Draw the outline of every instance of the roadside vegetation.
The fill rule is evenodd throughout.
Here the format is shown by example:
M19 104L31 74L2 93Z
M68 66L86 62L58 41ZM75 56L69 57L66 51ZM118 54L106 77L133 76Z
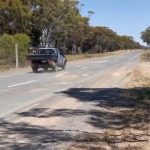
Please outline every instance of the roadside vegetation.
M134 41L132 37L124 35L125 36L120 36L115 32L107 27L97 26L99 27L93 27L89 25L89 21L90 17L83 17L80 13L80 7L83 7L83 5L77 1L63 0L12 0L8 0L6 1L0 1L0 20L1 18L0 27L0 57L1 59L0 64L0 68L8 68L14 66L15 62L15 43L19 44L19 56L20 66L25 66L26 62L25 61L27 51L29 47L43 47L47 46L58 47L63 50L67 54L75 54L88 53L92 54L116 51L122 49L130 49L141 48L140 44ZM95 15L93 11L89 10L89 16Z
M145 50L142 56L142 61L145 62L150 62L150 50L148 49L149 50Z
M126 50L120 50L111 52L100 53L96 53L92 54L90 53L76 54L77 55L73 54L70 54L66 55L67 61L72 61L86 59L97 57L102 57L115 55L120 54L122 54L128 51Z
M118 106L119 101L123 102L128 104L128 110L122 109L121 105L119 109L115 109L115 111L111 108L110 107L111 112L110 117L108 114L103 116L105 119L109 118L107 124L109 124L110 128L104 130L104 132L100 133L93 133L87 132L83 133L75 138L75 142L72 144L68 150L107 150L111 149L120 150L149 150L150 144L149 142L150 138L150 82L150 51L149 50L145 51L144 51L141 57L141 62L137 68L130 74L131 78L131 82L129 83L128 84L126 89L120 89L120 94L118 90L118 93L116 97L115 93L113 96L114 100L118 101L115 107ZM97 115L97 120L96 125L98 125L102 123L101 118L101 113L97 112L96 117ZM117 125L118 129L110 125L115 125L115 119L119 120L118 121ZM131 101L132 105L129 104ZM122 125L121 129L119 126Z
M10 67L14 67L15 63L15 44L17 43L19 46L19 58L20 66L24 66L26 61L25 55L26 55L28 47L28 44L30 40L29 36L25 35L27 34L22 34L18 33L14 35L4 34L1 36L0 37L0 67L1 71L3 68L4 70L10 68Z
M133 71L133 80L131 86L136 87L134 88L136 89L131 92L132 97L133 95L137 101L141 104L148 106L149 105L150 107L150 50L145 50L142 55L141 58L141 63L137 69ZM141 89L139 88L143 88L143 90L139 92L140 91L136 90L137 89Z

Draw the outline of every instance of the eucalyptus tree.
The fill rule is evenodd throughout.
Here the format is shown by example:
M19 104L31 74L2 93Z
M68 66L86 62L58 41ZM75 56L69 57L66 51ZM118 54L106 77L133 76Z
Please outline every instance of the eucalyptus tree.
M143 41L147 43L149 46L150 44L150 28L149 26L146 30L141 33L141 37Z
M29 28L29 21L31 14L27 6L23 5L22 1L20 0L9 0L5 1L0 1L0 34L6 33L13 34L20 33L22 32L29 33L28 26Z

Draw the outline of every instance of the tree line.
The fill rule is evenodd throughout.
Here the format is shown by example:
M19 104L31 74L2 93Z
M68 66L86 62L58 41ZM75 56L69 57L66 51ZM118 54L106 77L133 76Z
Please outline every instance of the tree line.
M43 47L48 46L55 46L64 49L66 53L79 52L89 52L93 53L100 52L113 51L121 49L127 49L140 48L141 46L139 43L135 42L133 38L128 36L121 36L112 30L107 27L103 27L99 26L97 27L93 27L89 25L89 17L83 17L80 13L79 9L81 5L78 1L64 0L0 0L0 36L1 42L3 40L2 36L7 34L8 40L10 36L14 36L18 33L24 37L25 35L29 37L30 41L30 46L36 47L39 46ZM0 48L0 51L2 51L2 48ZM28 42L28 40L25 41Z

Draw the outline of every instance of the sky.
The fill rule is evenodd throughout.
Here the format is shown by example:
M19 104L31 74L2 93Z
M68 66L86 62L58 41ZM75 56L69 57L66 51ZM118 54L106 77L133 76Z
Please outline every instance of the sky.
M80 7L81 14L84 16L88 16L88 11L94 11L95 14L91 16L90 21L90 25L95 26L104 26L108 27L116 32L120 35L124 35L133 36L134 40L139 42L144 45L145 45L142 41L140 37L140 33L150 26L150 0L79 0L80 4L84 4L84 6Z

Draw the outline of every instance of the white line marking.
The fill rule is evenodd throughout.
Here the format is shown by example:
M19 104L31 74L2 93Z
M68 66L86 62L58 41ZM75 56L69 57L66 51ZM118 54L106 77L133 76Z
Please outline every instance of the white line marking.
M121 75L119 74L121 73L117 72L112 75L117 77Z
M30 110L31 109L32 109L38 106L40 103L35 103L37 104L34 104L24 109L22 112L22 109L19 113L25 112Z
M135 58L140 56L140 54L138 54L133 57L128 60L133 60Z
M26 73L17 73L19 74L14 74L2 76L0 76L0 79L11 77L24 74Z
M3 89L5 90L0 90L0 92L7 92L9 90Z
M85 77L89 76L89 74L83 74L84 78Z
M95 61L94 63L96 64L100 64L108 62L109 61Z
M107 61L100 61L100 63L105 63L109 61Z
M83 68L80 69L83 70L87 69L87 67L83 67Z
M64 72L59 74L58 74L54 77L59 77L69 72Z
M8 88L16 87L17 86L29 84L37 81L38 80L31 80L33 81L23 82L25 83L20 83L8 86Z
M57 83L55 84L62 85L68 85L72 83L61 82L63 83Z

